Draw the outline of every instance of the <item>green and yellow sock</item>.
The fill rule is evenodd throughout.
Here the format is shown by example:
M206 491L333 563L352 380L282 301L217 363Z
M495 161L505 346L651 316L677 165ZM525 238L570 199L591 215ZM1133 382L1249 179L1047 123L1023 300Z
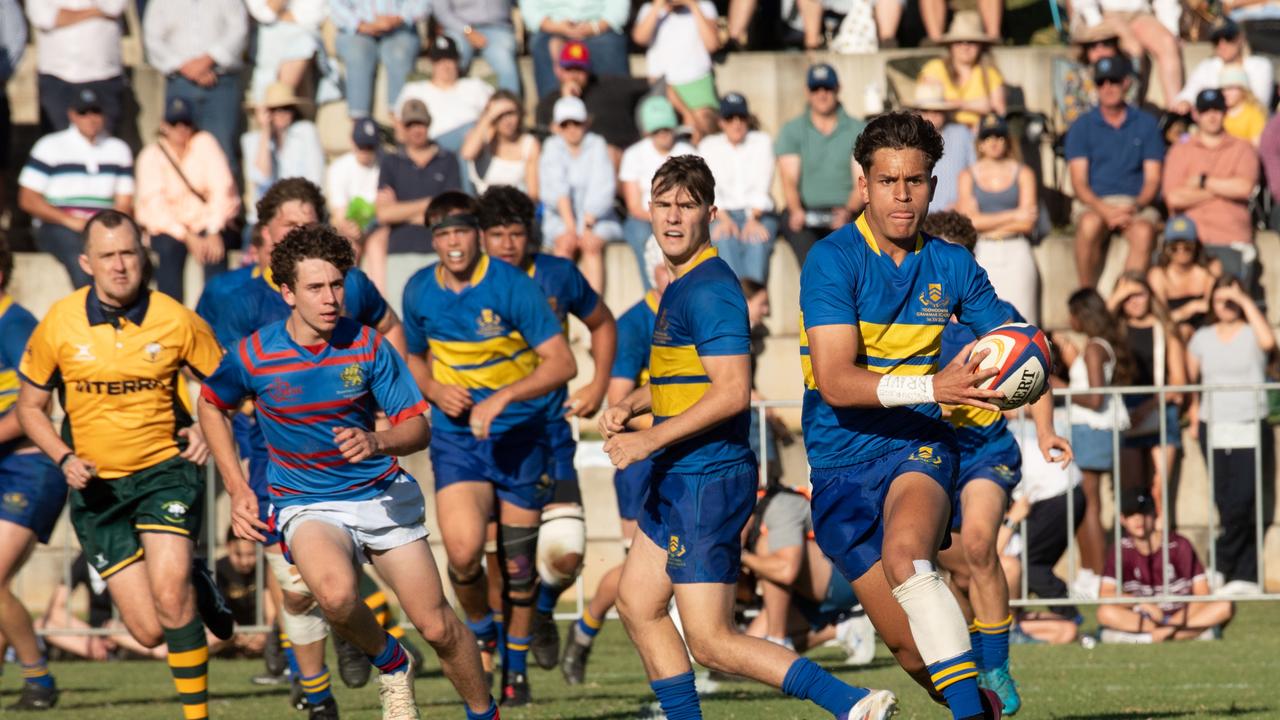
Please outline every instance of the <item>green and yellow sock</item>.
M165 628L163 632L168 651L168 663L183 706L184 720L206 720L208 716L208 651L203 623L198 617L183 627L174 629Z

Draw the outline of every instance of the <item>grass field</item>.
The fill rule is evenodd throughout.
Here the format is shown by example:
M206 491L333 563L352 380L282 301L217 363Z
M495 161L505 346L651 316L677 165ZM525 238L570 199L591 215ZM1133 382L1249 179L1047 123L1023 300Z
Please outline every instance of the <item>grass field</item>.
M1127 720L1189 718L1280 718L1280 691L1268 669L1280 666L1280 604L1241 604L1238 616L1221 641L1162 646L1100 646L1092 650L1075 647L1014 646L1012 662L1026 702L1018 719ZM622 719L634 717L641 706L652 700L641 666L618 623L610 622L599 637L585 687L567 688L556 671L533 670L534 707L504 712L504 718ZM118 662L114 663L59 663L52 667L64 692L58 709L41 717L96 720L171 720L182 717L165 665L157 662ZM213 661L211 716L249 720L306 717L288 708L286 687L254 687L247 679L262 669L260 661ZM772 689L746 682L726 684L702 700L706 718L765 718L772 720L827 717L817 706L784 698ZM900 718L947 718L894 664L883 647L872 666L836 670L850 683L894 689L902 700ZM417 681L417 694L424 718L460 718L463 714L451 688L430 659L426 674ZM380 718L375 681L361 690L349 690L339 685L335 691L345 718ZM821 649L812 656L827 667L838 666L843 656L834 649ZM6 705L15 696L18 674L13 667L3 681Z

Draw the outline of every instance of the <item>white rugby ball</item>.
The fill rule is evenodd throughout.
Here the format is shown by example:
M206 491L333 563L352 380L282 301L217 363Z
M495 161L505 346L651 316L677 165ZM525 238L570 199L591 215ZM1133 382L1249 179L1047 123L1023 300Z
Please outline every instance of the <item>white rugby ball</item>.
M1026 323L1011 323L996 328L979 339L972 351L973 356L984 351L990 352L979 364L979 370L998 369L997 374L979 386L984 389L993 389L1002 393L1003 397L993 399L991 403L1005 410L1013 410L1039 398L1044 391L1051 365L1051 354L1048 341L1044 333L1034 326Z

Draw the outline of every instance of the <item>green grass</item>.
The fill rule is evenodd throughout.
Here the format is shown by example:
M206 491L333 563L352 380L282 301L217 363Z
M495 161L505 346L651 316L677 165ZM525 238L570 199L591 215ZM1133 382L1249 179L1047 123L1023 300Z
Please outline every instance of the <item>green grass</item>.
M1280 718L1280 697L1270 673L1280 655L1280 604L1242 604L1223 641L1162 646L1101 646L1089 651L1080 647L1014 646L1012 662L1026 701L1018 719L1127 720L1186 718ZM633 717L640 706L652 700L639 662L617 622L609 622L597 642L585 687L566 688L557 671L532 670L536 706L503 713L505 720L530 718L617 719ZM57 710L41 717L98 720L171 720L181 717L165 665L157 662L117 662L113 663L58 663L53 668L64 694ZM261 670L260 661L213 661L211 716L252 720L306 717L287 708L285 687L261 688L248 683L249 676ZM702 701L706 718L765 718L769 720L827 717L815 706L781 697L777 691L746 682L726 684ZM883 648L872 666L860 669L836 667L839 675L850 683L894 689L901 699L901 718L946 718L946 713L935 705L896 668ZM462 712L452 690L430 659L426 676L417 681L417 695L425 718L461 718ZM375 681L361 690L335 689L345 718L379 718ZM838 666L842 656L833 649L822 649L812 656L827 667ZM3 681L6 705L14 697L18 680L14 667Z

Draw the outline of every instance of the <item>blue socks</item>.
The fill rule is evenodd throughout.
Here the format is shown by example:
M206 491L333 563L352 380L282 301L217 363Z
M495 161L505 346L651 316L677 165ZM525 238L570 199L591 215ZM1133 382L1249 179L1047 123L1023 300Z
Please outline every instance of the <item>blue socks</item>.
M506 651L503 661L504 670L513 673L527 673L527 655L531 638L528 636L522 637L507 635Z
M984 672L990 669L985 662L983 647L983 635L980 631L976 620L970 623L968 628L972 651L976 660L979 670Z
M481 713L476 713L466 706L466 716L467 720L496 720L498 709L492 698L488 709Z
M407 671L409 663L409 657L399 642L392 636L384 632L385 644L384 650L377 656L369 656L372 664L383 674L392 674Z
M492 612L479 620L466 619L466 624L479 641L487 643L496 641L497 637L497 628Z
M548 614L553 612L561 595L566 588L554 586L544 582L540 584L540 588L536 602L536 610L541 613Z
M40 686L51 689L55 687L55 681L47 666L46 661L42 661L32 665L21 664L24 682Z
M955 720L984 716L977 681L978 672L973 651L968 651L950 659L929 665L928 669L934 686L945 698Z
M603 623L603 618L594 618L589 608L584 608L582 617L576 623L577 629L585 638L593 639L599 632Z
M867 690L851 686L836 678L808 659L801 657L795 660L786 673L781 688L784 693L790 696L811 701L828 711L834 716L846 712L861 699L869 694Z
M317 675L308 677L304 676L300 677L300 683L306 696L307 703L313 707L321 704L332 697L329 668L325 667Z
M701 720L702 716L693 672L690 671L680 675L650 682L650 685L657 697L661 708L668 720Z
M979 666L984 671L991 671L999 669L1007 663L1009 658L1009 636L1013 620L1011 613L1007 618L997 623L989 624L978 621L974 622L981 638L980 645L975 645L974 652L979 659Z

